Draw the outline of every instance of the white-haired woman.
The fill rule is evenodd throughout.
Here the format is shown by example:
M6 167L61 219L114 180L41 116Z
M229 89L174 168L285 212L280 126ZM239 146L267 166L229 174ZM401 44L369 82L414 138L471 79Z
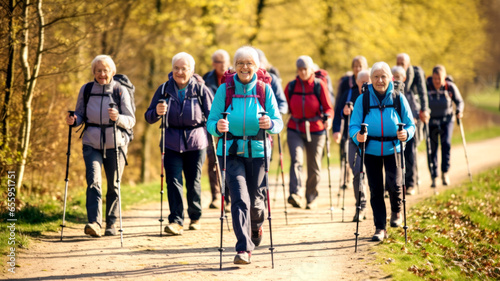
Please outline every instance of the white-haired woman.
M214 136L221 137L227 132L226 159L226 182L230 190L233 227L237 240L235 248L237 253L234 259L234 264L249 264L252 250L261 243L264 219L265 161L269 161L271 153L271 146L268 139L264 139L264 131L271 134L276 134L280 132L283 125L276 100L270 86L259 80L257 73L260 72L258 54L254 48L246 46L238 49L234 56L235 75L226 78L215 94L214 101L207 123L207 129ZM217 150L220 165L223 163L222 154L222 139L219 139ZM264 141L267 141L267 159L264 158ZM223 120L223 112L229 113L227 120ZM259 113L264 111L268 112L263 117Z
M190 221L189 230L197 230L201 228L200 219L202 214L201 199L201 187L200 183L202 168L206 155L206 149L208 145L207 133L205 125L212 104L213 96L199 75L194 73L195 65L194 58L187 53L182 52L175 55L172 59L172 70L168 75L168 81L158 87L145 114L145 118L148 123L153 124L160 120L162 116L166 115L166 127L164 135L164 165L170 214L168 218L169 223L165 228L165 232L174 235L182 235L184 226L184 210L182 197L183 189L183 183L182 172L186 182L188 210L187 210ZM160 99L165 99L166 103L159 103Z
M302 176L302 172L304 161L304 151L306 152L307 160L307 178L305 186L306 209L313 209L317 206L315 201L318 195L318 186L320 181L321 167L321 161L326 140L326 135L327 131L331 126L333 118L333 108L326 83L322 80L315 77L313 60L308 56L301 56L296 60L297 73L297 77L293 80L289 82L285 89L285 95L288 103L291 116L287 125L287 140L291 157L289 193L288 201L293 207L302 208L302 195L303 189ZM327 122L322 119L328 115Z
M125 157L127 153L127 146L130 140L129 135L121 130L129 130L134 126L136 121L130 95L126 88L112 78L116 73L116 67L111 57L104 55L97 55L91 64L94 81L88 83L81 87L77 102L74 116L66 116L66 124L76 126L85 123L85 127L82 138L83 150L83 156L86 167L87 193L86 205L88 222L84 229L85 234L95 237L101 237L102 219L102 180L101 171L103 164L107 180L106 209L106 226L105 235L117 235L115 224L119 214L118 197L118 187L116 183L116 158L119 157L118 170L121 179L125 164ZM120 156L115 154L114 133L115 133ZM116 108L108 107L112 101L120 106ZM119 130L114 132L112 122L116 122Z
M372 67L370 76L372 84L368 86L367 92L358 97L355 103L349 128L350 135L356 144L365 142L365 165L371 196L370 201L373 213L376 230L372 238L373 241L381 241L387 238L386 225L386 208L384 198L384 184L383 169L386 175L385 184L389 191L391 209L392 213L390 223L391 227L399 227L403 221L401 212L402 206L402 171L398 162L400 158L400 142L410 140L416 131L411 110L405 97L394 93L393 77L389 65L384 62L377 62ZM368 124L367 133L360 134L361 123ZM397 123L405 123L403 130L398 131ZM369 106L365 109L363 99L368 97ZM399 102L395 99L399 97Z

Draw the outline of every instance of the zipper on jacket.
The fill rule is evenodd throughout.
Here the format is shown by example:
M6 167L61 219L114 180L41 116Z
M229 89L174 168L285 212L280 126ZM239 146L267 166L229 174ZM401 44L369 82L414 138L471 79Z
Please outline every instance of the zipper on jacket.
M381 148L381 156L383 156L383 142L384 132L383 127L384 129L383 124L383 111L384 110L380 109L381 123L381 131L382 135Z
M246 88L245 86L243 87L244 93L244 115L243 124L243 144L242 153L244 156L245 150L245 148L247 139L245 131L246 131L246 96Z
M101 96L100 113L100 125L103 125L102 116L102 112L103 98L104 96ZM104 146L107 144L103 143L102 132L102 128L100 128L101 132L100 133L100 146L102 150ZM103 84L102 89L102 94L104 95L105 91L105 88ZM106 132L105 130L104 135Z

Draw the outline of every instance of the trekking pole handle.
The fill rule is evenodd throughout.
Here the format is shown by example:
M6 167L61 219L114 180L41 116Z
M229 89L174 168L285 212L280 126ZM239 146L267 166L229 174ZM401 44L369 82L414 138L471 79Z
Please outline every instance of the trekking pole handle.
M227 120L227 116L231 113L225 112L223 112L222 115L223 115L223 119L226 120Z
M68 111L70 117L74 117L75 111Z
M368 124L366 123L362 123L361 126L360 134L365 134L367 131Z
M403 123L399 123L397 124L398 128L398 131L402 131L404 126L407 124Z
M158 103L162 103L162 104L166 103L166 100L165 99L162 99L158 100Z
M114 108L117 104L113 102L111 102L110 104L109 102L109 107L112 108Z
M346 101L346 105L349 107L352 107L353 106L353 102L352 101L348 101L347 103Z
M269 112L263 111L258 113L262 115L260 116L263 116L267 114Z
M330 115L331 114L325 113L324 113L322 118L324 123L325 122L328 120L328 119Z

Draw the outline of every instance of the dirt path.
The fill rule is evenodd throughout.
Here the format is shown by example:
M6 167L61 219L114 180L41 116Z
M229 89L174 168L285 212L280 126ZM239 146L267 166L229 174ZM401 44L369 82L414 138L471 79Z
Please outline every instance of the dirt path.
M332 173L332 189L334 206L333 221L330 220L327 172L324 168L320 191L318 209L312 211L288 207L288 226L285 221L281 184L277 191L276 202L272 201L272 218L275 268L271 269L271 260L269 248L269 227L266 222L263 243L252 254L252 265L238 266L233 264L235 238L225 225L224 236L223 270L219 271L219 211L204 208L201 231L185 231L183 236L159 236L159 205L155 204L137 207L123 214L124 236L124 248L120 247L120 237L93 239L83 234L83 225L73 225L66 228L64 242L59 241L59 233L50 232L37 239L28 250L22 250L18 257L18 267L15 274L6 271L6 265L2 273L3 278L26 280L48 280L75 279L96 280L119 279L150 280L333 280L360 280L385 278L385 274L372 263L374 256L370 248L375 244L369 241L374 231L371 209L367 212L368 219L360 225L360 237L358 253L354 255L354 235L356 224L351 221L355 211L352 187L346 191L345 223L342 223L342 211L337 205L339 171L336 167ZM473 174L492 166L500 165L500 137L468 145L469 160ZM452 162L451 177L453 185L467 178L467 169L462 145L452 148ZM433 195L429 185L430 180L425 161L425 154L419 156L421 176L420 194L408 197L409 204L413 204L422 198ZM203 207L209 204L209 193L203 193ZM271 179L271 201L274 197L274 174Z

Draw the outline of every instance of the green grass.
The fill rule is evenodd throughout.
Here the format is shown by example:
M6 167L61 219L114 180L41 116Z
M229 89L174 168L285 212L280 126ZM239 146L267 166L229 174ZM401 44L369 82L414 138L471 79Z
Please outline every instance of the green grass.
M410 209L407 214L408 236L408 243L405 247L404 229L389 229L390 238L375 247L378 253L377 261L388 274L395 280L499 280L500 274L500 166L479 175L473 183L468 183L447 191L440 195L429 198Z
M481 93L470 93L467 98L467 101L480 108L486 109L490 112L497 114L500 114L500 90L498 89L491 88L480 92Z

